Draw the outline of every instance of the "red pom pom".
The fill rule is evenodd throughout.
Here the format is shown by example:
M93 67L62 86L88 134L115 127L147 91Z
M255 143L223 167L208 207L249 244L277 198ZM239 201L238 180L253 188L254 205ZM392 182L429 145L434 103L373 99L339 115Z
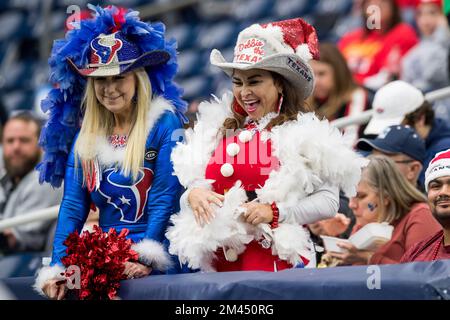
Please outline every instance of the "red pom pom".
M67 255L61 259L66 268L70 266L77 266L80 270L81 275L78 295L79 299L84 300L93 299L100 300L111 299L115 298L120 285L120 281L126 278L123 273L125 268L125 261L138 261L138 254L131 249L132 241L126 238L130 230L124 229L118 235L115 229L111 228L107 233L103 232L98 226L94 226L94 231L90 233L86 231L80 236L75 232L69 235L64 243L67 247ZM65 275L69 278L73 275L66 271Z

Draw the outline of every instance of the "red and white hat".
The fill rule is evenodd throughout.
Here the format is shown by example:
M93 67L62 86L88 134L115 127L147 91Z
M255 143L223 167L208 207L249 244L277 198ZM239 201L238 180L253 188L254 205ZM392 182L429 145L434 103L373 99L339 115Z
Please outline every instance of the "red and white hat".
M430 161L429 165L425 173L425 186L427 192L429 183L435 179L445 176L450 176L450 149L437 153L434 158Z
M211 64L219 67L231 77L234 69L246 70L253 69L261 69L275 72L281 75L295 87L303 93L304 98L308 97L312 92L314 85L314 79L313 72L307 61L319 58L318 39L315 29L301 18L292 19L264 24L254 24L240 32L234 50L234 58L232 62L227 62L219 50L213 49L210 56L210 60Z
M442 8L442 0L416 0L416 6L418 6L424 4L433 4L439 7L440 8Z

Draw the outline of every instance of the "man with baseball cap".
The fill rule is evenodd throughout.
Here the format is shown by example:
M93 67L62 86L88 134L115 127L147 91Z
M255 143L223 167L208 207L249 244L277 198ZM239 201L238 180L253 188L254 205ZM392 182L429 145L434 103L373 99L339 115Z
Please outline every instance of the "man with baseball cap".
M442 119L436 118L432 106L425 98L421 91L404 81L398 80L387 84L379 89L375 94L373 104L374 113L364 132L365 135L375 134L379 134L387 127L393 125L408 125L415 129L419 136L425 141L426 155L423 163L427 165L437 152L450 148L450 126ZM419 176L418 182L422 187L424 180L424 170Z
M423 168L423 163L426 153L425 144L422 138L417 134L415 130L408 126L396 125L385 128L375 139L359 139L356 145L357 149L370 152L374 154L382 154L387 156L395 162L398 168L407 180L415 186L417 186L417 180Z
M428 195L429 202L433 215L442 226L442 230L433 236L414 245L405 253L401 260L402 263L406 262L423 261L431 261L445 259L450 259L450 149L435 155L428 167L426 171L425 185Z

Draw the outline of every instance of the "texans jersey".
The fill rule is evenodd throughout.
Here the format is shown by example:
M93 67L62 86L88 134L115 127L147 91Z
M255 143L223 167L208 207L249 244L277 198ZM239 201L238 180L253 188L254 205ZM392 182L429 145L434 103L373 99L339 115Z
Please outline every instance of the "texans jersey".
M81 164L75 167L73 146L67 162L64 187L64 196L61 204L55 236L53 253L51 265L60 264L61 258L66 255L66 248L63 243L69 234L75 231L81 231L89 213L92 202L99 210L99 225L105 232L114 227L119 233L124 227L130 230L128 237L135 242L145 239L155 240L161 243L166 242L165 233L170 216L179 211L179 200L182 190L177 178L173 174L173 168L170 159L170 154L177 141L172 137L175 130L182 128L181 124L176 115L169 111L165 111L150 131L147 138L144 165L141 169L136 181L123 175L120 169L112 165L108 168L100 162L101 174L101 180L98 188L90 192L83 184Z

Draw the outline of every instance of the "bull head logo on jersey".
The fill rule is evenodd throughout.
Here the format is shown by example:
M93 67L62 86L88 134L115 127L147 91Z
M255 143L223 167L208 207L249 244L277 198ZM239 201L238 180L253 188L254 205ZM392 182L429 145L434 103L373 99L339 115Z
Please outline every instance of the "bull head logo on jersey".
M136 182L132 183L126 183L130 180L119 173L117 169L109 169L105 171L106 179L101 184L99 191L100 194L107 199L107 203L117 209L121 214L121 222L134 223L139 221L144 214L148 198L148 194L151 188L153 177L153 170L146 168L142 168L139 173L139 176Z

